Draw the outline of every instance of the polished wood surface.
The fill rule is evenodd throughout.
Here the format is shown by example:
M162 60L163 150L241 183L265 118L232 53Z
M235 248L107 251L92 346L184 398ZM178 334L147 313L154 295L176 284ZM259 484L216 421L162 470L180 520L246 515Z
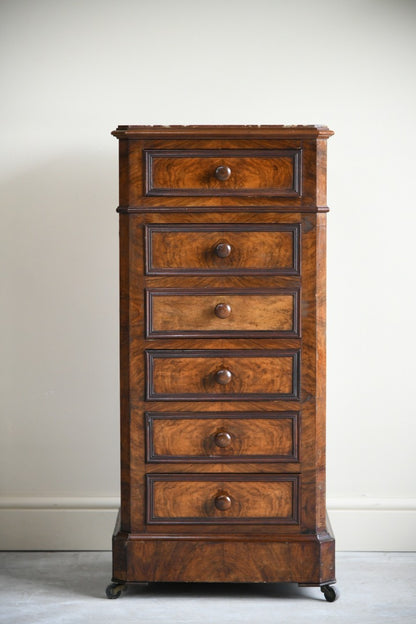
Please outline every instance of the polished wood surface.
M194 475L187 475L148 475L148 522L153 523L177 522L198 524L208 522L212 523L259 522L286 523L297 522L298 475L246 475L242 476Z
M275 127L218 128L200 127L173 128L153 127L142 131L136 127L120 127L114 134L120 139L120 200L119 211L124 212L156 212L171 211L173 207L178 211L188 212L190 207L195 211L205 211L207 207L220 207L223 212L228 212L237 206L244 212L254 208L258 211L271 209L277 212L297 211L314 213L329 210L323 200L321 179L323 172L320 163L324 161L323 155L326 150L326 140L332 133L327 127ZM186 195L179 196L167 188L167 194L155 195L146 194L153 182L149 179L145 153L159 151L188 152L196 150L211 151L217 152L225 150L240 151L246 150L277 151L286 150L299 153L301 164L299 168L300 188L288 195L278 190L268 195L266 187L264 195L257 189L246 193L235 190L228 195L211 193L191 195L187 190ZM231 183L232 175L225 183Z
M232 312L232 308L230 304L228 303L217 303L214 308L214 313L218 318L223 319L229 318Z
M246 290L236 291L232 289L214 291L193 289L185 290L172 289L170 290L147 290L148 307L148 335L177 335L186 336L190 334L204 336L233 333L258 332L276 333L282 336L298 336L299 290L289 292L285 290L278 291Z
M326 139L333 133L324 127L126 127L116 130L120 148L120 203L121 441L121 510L113 541L113 579L125 581L295 582L316 585L334 582L334 541L325 514L325 273L326 205ZM239 164L245 172L244 185L257 170L247 162L217 162L199 196L174 194L178 190L188 192L189 182L179 170L184 161L180 156L173 164L176 187L166 188L166 195L145 195L153 182L146 173L146 153L164 153L160 160L168 162L167 152L182 152L197 161L189 176L197 176L208 159L188 153L226 150L245 152L285 151L298 153L299 193L285 196L260 194L264 180L259 178L257 192L246 196L230 186L230 194L216 195L212 190L235 183ZM218 166L231 169L226 180L218 179ZM217 382L216 376L220 371L225 384Z
M169 464L145 465L145 442L141 434L144 429L143 414L151 408L144 399L146 384L143 350L148 349L184 349L183 338L146 340L144 334L145 322L144 291L145 285L169 287L218 286L218 277L199 278L176 276L144 276L142 271L144 250L143 242L145 225L158 223L175 228L180 218L186 223L206 223L208 216L198 213L181 214L173 213L120 215L121 229L127 249L123 250L121 271L127 275L128 298L122 297L121 303L128 325L121 331L130 338L122 343L122 353L126 364L122 370L122 396L129 396L128 404L123 403L122 420L123 459L130 453L129 470L125 472L122 486L126 493L122 501L122 524L130 533L141 534L145 528L145 487L142 474L150 470L169 470ZM273 226L277 217L280 224L299 223L302 231L302 339L252 339L248 338L192 339L192 346L199 349L215 349L219 346L226 349L297 349L301 348L301 384L300 401L269 398L265 401L255 397L234 398L232 403L226 398L216 397L215 403L204 402L203 409L213 411L259 411L300 410L302 426L299 454L302 461L300 469L305 476L301 484L302 517L301 530L316 531L317 480L315 471L316 457L325 441L322 437L316 439L316 408L314 400L317 380L316 375L315 329L316 317L316 251L317 219L315 215L261 213L261 221L265 227ZM230 472L279 471L279 464L274 469L272 463L200 464L194 463L194 471L217 471L226 470ZM288 281L297 280L296 276L261 277L257 276L226 276L230 285L253 288L256 284L264 288L272 283L282 287ZM201 403L178 398L170 401L152 399L151 409L158 412L185 412L201 410ZM231 216L218 212L209 214L209 221L213 224L239 220L245 226L260 218L255 212ZM179 463L180 471L190 471L189 463ZM209 525L204 525L204 534L210 531ZM298 466L288 465L294 470L299 470ZM325 414L319 413L319 418L325 419ZM181 531L177 525L174 531Z
M243 351L239 350L225 351L147 350L147 399L172 399L179 398L201 400L208 400L212 398L227 398L232 400L236 398L297 398L299 377L298 366L299 351Z
M146 186L145 195L184 196L268 195L273 196L299 196L300 190L301 150L226 150L145 150L146 170L145 174Z
M214 253L220 258L224 258L228 257L231 253L233 248L232 247L228 242L220 242L214 246Z
M216 445L217 446L221 448L225 448L230 446L232 441L232 437L230 433L226 431L218 431L213 438Z
M231 175L232 171L230 167L221 165L215 169L215 177L219 180L223 181L228 179Z
M220 415L214 413L162 414L148 413L146 418L148 434L147 445L147 461L213 461L220 462L225 460L236 461L297 461L299 430L298 412L287 412L263 414L258 412L244 413L235 412L231 414L224 413Z
M147 274L209 274L220 273L229 275L236 274L246 275L247 273L294 275L298 274L300 249L299 234L299 224L278 224L269 226L245 224L215 225L211 223L196 225L186 224L167 227L163 225L150 225L146 227L145 233L147 253Z
M293 582L318 585L334 579L334 570L327 571L327 565L323 574L320 570L320 552L324 547L309 540L295 543L282 540L278 542L252 541L224 541L217 538L215 542L198 540L194 538L181 541L171 539L155 540L151 542L147 540L135 540L129 543L128 552L128 566L125 571L121 569L115 578L133 578L142 581L176 582L179 577L183 582Z

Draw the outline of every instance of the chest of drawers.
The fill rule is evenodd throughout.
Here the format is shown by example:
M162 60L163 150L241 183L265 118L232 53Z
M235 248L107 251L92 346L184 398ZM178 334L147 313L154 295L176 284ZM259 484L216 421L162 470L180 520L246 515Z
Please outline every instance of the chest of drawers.
M332 132L321 126L122 126L112 133L119 139L120 193L121 467L121 507L113 538L113 582L107 590L108 597L117 597L126 583L164 581L227 582L288 582L321 587L328 601L335 599L334 540L326 517L325 496L325 262L326 208L326 143Z

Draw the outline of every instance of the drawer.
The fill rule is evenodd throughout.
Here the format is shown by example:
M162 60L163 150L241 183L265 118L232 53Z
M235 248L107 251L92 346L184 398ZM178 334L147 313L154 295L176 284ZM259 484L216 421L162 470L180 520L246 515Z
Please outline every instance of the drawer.
M145 150L145 195L150 196L254 196L299 197L301 193L301 150L296 149L266 150L245 150L221 149L218 150Z
M298 522L299 475L219 475L183 474L159 475L147 475L147 523L234 523L254 524L258 523L293 524Z
M149 350L146 351L147 365L146 396L147 400L198 400L223 399L232 400L255 399L299 399L299 350Z
M250 274L299 275L300 259L300 223L288 224L207 224L149 224L145 225L146 271L148 275L185 274L192 275L211 274L245 275Z
M148 289L146 293L146 337L216 337L227 336L255 337L260 335L276 337L299 337L300 326L299 319L299 289L270 289L266 290L208 289L201 290L191 289Z
M294 462L298 461L299 433L299 412L285 412L247 413L242 412L228 413L146 413L147 449L147 461L151 463L160 462L176 462L197 461L206 463L215 462Z

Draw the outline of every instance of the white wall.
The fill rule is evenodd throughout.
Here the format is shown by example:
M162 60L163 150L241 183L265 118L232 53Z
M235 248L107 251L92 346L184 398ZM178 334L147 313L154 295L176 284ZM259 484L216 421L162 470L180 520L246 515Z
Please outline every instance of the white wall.
M410 0L256 0L107 0L2 0L0 7L2 201L1 206L1 411L0 462L2 548L109 548L118 492L118 308L117 141L109 135L118 123L326 123L337 133L329 142L328 354L328 492L330 513L341 549L411 549L416 546L414 524L416 517L414 363L414 257L415 99L416 4Z

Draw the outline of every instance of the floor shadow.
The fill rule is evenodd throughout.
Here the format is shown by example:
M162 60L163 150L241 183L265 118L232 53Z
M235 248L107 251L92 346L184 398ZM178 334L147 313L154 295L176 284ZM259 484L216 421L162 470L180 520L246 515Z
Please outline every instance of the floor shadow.
M300 587L295 583L177 583L173 582L167 583L159 582L161 583L133 584L127 586L126 595L130 596L139 595L143 597L183 597L188 596L191 598L211 598L226 597L230 600L236 600L256 598L287 599L320 599L320 593L318 588L306 588ZM315 597L314 591L317 592Z
M111 552L16 552L14 553L0 553L1 568L8 583L17 584L22 583L34 593L49 591L59 594L71 594L74 599L76 595L93 598L105 598L105 590L111 580ZM303 588L294 583L198 583L152 582L153 583L129 583L123 597L138 597L142 599L167 598L225 598L235 600L258 598L315 600L322 599L318 588Z

